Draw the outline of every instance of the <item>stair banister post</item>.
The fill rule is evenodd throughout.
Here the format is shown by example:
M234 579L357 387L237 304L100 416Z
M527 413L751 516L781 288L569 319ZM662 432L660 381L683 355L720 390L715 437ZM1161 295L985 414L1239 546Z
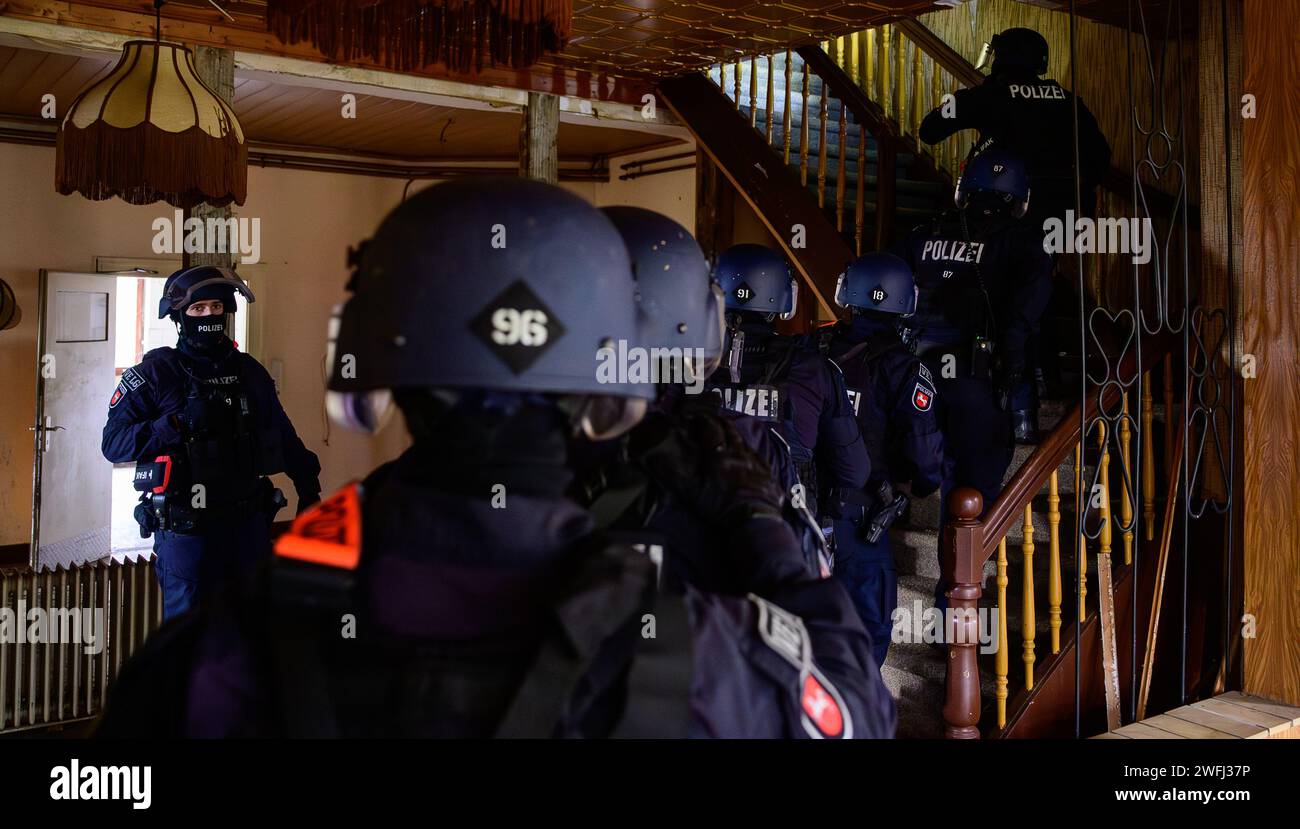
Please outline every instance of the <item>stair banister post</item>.
M947 504L948 519L943 529L942 544L942 569L944 580L949 586L947 594L949 609L945 622L945 640L948 644L948 661L946 673L946 695L943 713L946 724L946 736L951 739L978 739L981 702L979 671L977 660L979 641L978 605L982 592L983 563L979 517L983 509L982 499L978 491L968 487L959 487L949 494Z

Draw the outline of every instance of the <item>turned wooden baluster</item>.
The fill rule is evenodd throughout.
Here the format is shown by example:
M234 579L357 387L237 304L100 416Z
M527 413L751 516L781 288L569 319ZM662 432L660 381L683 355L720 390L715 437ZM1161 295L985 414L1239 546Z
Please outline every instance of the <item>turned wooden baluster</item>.
M1023 555L1022 598L1022 617L1023 659L1025 670L1025 688L1032 691L1034 684L1036 621L1035 593L1033 579L1034 532L1032 514L1032 504L1027 504L1024 511L1022 551Z
M863 78L860 84L870 99L878 100L876 85L877 72L876 67L878 48L876 44L878 30L873 29L865 31L865 46L863 58Z
M954 739L979 739L978 725L981 706L979 672L977 657L979 638L978 605L982 592L982 561L976 565L976 552L980 528L978 518L983 508L981 496L973 488L959 487L948 496L949 519L943 530L943 571L945 582L952 586L947 593L949 605L945 634L948 645L948 662L946 671L944 716L946 724L946 737Z
M785 54L784 73L784 95L782 119L783 127L783 163L789 166L791 147L791 128L792 112L790 103L791 99L791 74L793 70L791 49L787 49Z
M774 136L773 126L774 114L774 101L775 95L773 63L773 57L769 54L766 58L767 66L767 81L765 109L766 113L765 130L767 143L771 146Z
M1129 478L1132 474L1130 451L1130 428L1127 416L1129 412L1128 401L1128 391L1123 392L1123 416L1120 422L1120 437L1122 461L1121 478L1121 523L1125 565L1131 565L1134 533L1132 525L1133 513L1129 483Z
M1145 528L1145 540L1153 541L1155 516L1154 503L1156 485L1155 474L1153 423L1153 401L1151 376L1149 371L1143 375L1141 404L1142 412L1142 479L1143 501L1143 520Z
M1008 572L1006 539L1004 538L998 543L997 576L998 647L995 657L996 700L997 710L997 724L1000 729L1006 724L1006 706L1008 695L1009 657L1008 659L1009 644L1007 620L1007 587L1009 583Z
M1060 503L1058 484L1058 472L1054 470L1051 474L1049 481L1048 508L1049 540L1049 622L1052 654L1060 653L1061 606L1062 594L1060 560L1059 528L1061 515L1059 507Z
M864 231L865 193L865 163L867 150L865 126L858 124L859 138L859 153L857 161L856 199L855 208L855 255L861 255Z
M800 144L800 174L801 186L807 186L808 169L809 117L810 75L806 62L802 69L801 137Z
M836 227L838 232L843 232L843 219L845 199L847 160L847 108L841 100L840 106L839 125L839 159L836 182L837 187L836 198Z
M1075 459L1075 489L1077 501L1081 507L1075 516L1079 535L1079 544L1077 568L1078 584L1078 622L1082 623L1086 617L1087 573L1087 547L1083 518L1087 511L1091 493L1082 490L1082 439L1076 444Z
M891 56L893 60L892 75L894 83L894 88L892 92L892 115L896 124L903 125L906 100L906 81L905 60L906 56L900 29L894 27L891 33Z
M819 145L817 178L818 186L818 202L819 208L824 208L825 202L825 189L828 152L828 108L827 85L823 79L819 96Z
M757 85L758 81L757 66L757 55L751 55L750 62L750 72L749 95L750 113L749 117L751 127L756 128L757 120Z
M924 83L923 77L922 52L920 48L913 45L912 52L912 98L909 110L909 127L912 132L916 148L918 152L922 149L923 145L919 137L919 125L924 113L922 106L922 91Z
M735 105L739 111L742 103L742 63L741 59L737 59L734 68L734 97Z
M882 113L887 113L889 84L888 79L888 30L889 26L881 26L876 41L876 65L874 98L881 108Z

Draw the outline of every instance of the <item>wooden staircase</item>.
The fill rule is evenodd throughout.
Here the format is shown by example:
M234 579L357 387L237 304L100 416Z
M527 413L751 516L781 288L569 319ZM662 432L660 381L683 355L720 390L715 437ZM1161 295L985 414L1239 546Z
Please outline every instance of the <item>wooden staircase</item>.
M816 46L712 67L709 72L661 81L660 94L680 120L690 128L700 146L756 212L815 295L832 310L834 283L848 262L860 253L881 248L947 204L952 182L924 156L917 154L849 76Z

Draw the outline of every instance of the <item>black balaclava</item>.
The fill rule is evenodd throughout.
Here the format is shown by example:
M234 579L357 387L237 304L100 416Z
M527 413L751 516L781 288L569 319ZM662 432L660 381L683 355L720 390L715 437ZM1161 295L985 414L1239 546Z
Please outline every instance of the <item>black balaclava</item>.
M235 292L232 288L217 284L201 287L190 297L190 304L207 300L219 300L223 302L224 313L220 315L190 316L185 313L185 309L176 312L173 318L179 323L181 344L184 350L208 357L218 357L227 352L232 345L229 335L229 326L236 308Z
M394 389L394 399L403 415L414 444L409 452L416 465L407 465L406 475L445 490L473 494L489 492L493 484L504 484L511 489L539 497L562 495L573 476L566 467L569 418L553 401L542 395L512 392L462 391L453 402L424 389Z

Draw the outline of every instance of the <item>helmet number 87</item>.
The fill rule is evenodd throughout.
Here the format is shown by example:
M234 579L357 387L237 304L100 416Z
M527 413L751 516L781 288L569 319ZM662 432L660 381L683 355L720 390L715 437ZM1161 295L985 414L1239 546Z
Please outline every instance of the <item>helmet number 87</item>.
M542 346L547 341L548 331L546 327L547 317L543 311L535 309L520 310L512 308L499 308L494 311L492 318L493 331L491 336L494 342L500 345L520 345L530 347Z

